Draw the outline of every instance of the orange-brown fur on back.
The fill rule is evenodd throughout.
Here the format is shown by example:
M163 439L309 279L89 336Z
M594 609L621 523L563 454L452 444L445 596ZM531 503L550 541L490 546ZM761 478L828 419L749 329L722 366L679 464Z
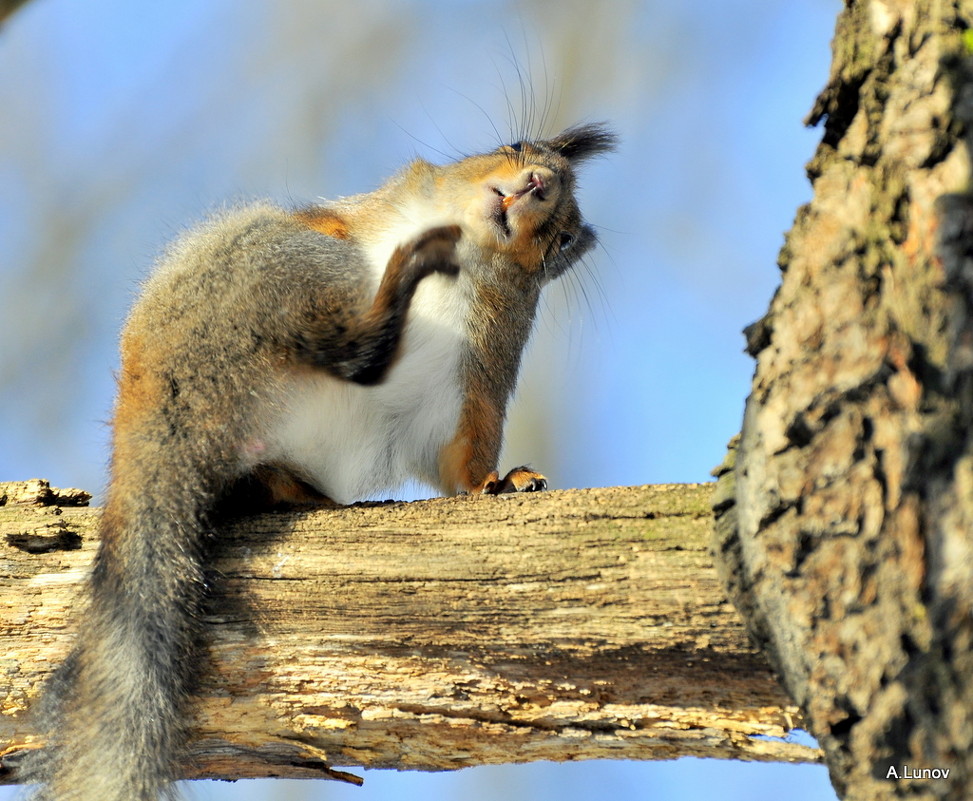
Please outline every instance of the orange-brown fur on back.
M342 217L332 210L322 207L309 207L295 212L294 216L299 221L314 230L325 235L339 239L347 239L349 235L349 225Z

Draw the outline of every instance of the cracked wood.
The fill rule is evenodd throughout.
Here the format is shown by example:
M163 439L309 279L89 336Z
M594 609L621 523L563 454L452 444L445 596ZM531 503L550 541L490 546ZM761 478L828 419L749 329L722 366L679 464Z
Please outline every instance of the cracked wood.
M328 765L435 770L494 763L597 758L666 759L685 755L780 761L817 761L817 750L777 739L801 721L762 657L751 648L741 622L723 594L709 555L711 485L665 485L363 505L328 511L258 516L223 529L208 619L207 667L200 691L189 777L315 776ZM32 741L25 706L71 645L67 621L96 545L97 510L64 506L56 493L46 504L0 504L0 629L5 647L0 722L0 753L8 767ZM65 531L81 535L80 549L46 548L45 537L66 543Z

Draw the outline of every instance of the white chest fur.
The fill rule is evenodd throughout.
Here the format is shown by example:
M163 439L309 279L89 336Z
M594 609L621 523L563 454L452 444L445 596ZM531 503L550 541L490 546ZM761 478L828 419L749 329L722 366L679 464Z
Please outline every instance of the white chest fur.
M268 432L266 456L298 470L326 495L339 503L350 503L414 479L436 486L440 451L455 435L461 406L460 365L465 342L468 301L465 276L453 277L434 275L422 280L412 301L397 360L382 383L367 388L320 372L301 370L285 378L272 432Z

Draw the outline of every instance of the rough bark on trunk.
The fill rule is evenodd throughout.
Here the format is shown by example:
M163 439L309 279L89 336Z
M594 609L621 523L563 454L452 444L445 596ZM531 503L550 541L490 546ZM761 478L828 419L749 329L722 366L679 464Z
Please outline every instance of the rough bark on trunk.
M726 599L709 555L711 485L667 485L368 505L328 511L257 516L221 531L216 588L208 617L209 659L199 696L189 777L322 776L326 764L435 770L493 763L595 758L666 759L687 755L780 761L815 761L817 750L777 739L802 722ZM42 682L69 649L78 591L97 544L97 511L70 505L75 495L49 491L37 483L23 488L0 486L0 783L12 777L3 771L33 740L25 710Z
M824 123L823 141L808 168L815 199L800 211L779 258L784 277L766 316L747 331L749 350L758 360L733 471L722 476L737 486L721 490L718 542L725 579L754 636L775 662L825 752L833 783L845 799L973 799L973 308L973 208L968 137L973 101L968 27L973 21L973 1L848 0L836 26L831 77L808 120Z

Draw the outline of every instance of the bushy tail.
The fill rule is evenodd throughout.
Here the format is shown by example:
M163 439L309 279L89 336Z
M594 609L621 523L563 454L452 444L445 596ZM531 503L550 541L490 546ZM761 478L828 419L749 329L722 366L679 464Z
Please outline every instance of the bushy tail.
M102 541L91 578L88 605L83 611L75 650L50 683L40 706L39 726L46 731L50 745L32 757L24 769L24 781L41 783L35 801L148 801L175 796L170 785L185 742L185 710L198 662L198 619L204 588L203 557L206 496L176 469L166 475L140 476L143 485L125 490L116 480L101 520Z

